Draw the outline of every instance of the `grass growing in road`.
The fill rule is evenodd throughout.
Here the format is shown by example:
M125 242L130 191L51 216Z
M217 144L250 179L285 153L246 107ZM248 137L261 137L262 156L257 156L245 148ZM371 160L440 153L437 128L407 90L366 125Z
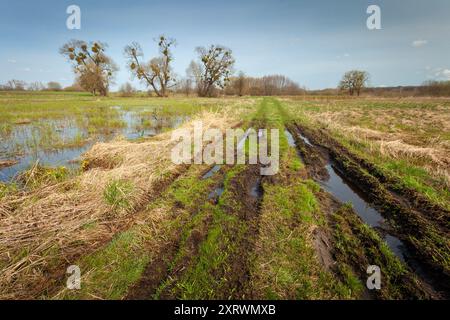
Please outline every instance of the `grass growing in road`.
M93 298L110 299L120 299L124 297L131 286L139 280L143 273L146 266L160 253L159 249L169 239L179 232L181 228L191 214L192 206L196 205L207 197L209 188L214 184L214 180L200 180L199 175L205 170L205 166L195 166L184 175L177 180L173 184L159 200L152 204L145 210L139 214L139 223L128 230L117 235L109 244L97 251L84 257L75 263L82 268L82 289L78 291L61 291L55 298L78 299L89 299Z
M406 299L413 298L426 299L430 297L424 292L416 278L409 272L407 268L391 251L386 244L374 230L362 222L348 205L345 205L337 211L332 216L337 261L339 261L338 268L342 276L346 278L349 270L353 269L358 273L361 278L367 277L366 268L370 265L378 265L382 271L382 278L383 285L381 290L373 293L383 299Z
M320 299L353 298L358 297L360 290L360 284L342 283L331 271L326 269L321 263L314 245L314 232L325 227L325 219L318 204L315 193L319 191L320 187L306 178L303 164L298 157L295 148L288 145L287 138L283 134L280 138L281 160L281 166L280 173L263 185L264 193L261 209L260 231L257 243L254 266L252 273L252 284L256 293L256 298L263 299ZM288 120L288 115L284 113L279 101L270 101L272 105L268 112L267 116L271 121L272 125L284 132L284 121Z

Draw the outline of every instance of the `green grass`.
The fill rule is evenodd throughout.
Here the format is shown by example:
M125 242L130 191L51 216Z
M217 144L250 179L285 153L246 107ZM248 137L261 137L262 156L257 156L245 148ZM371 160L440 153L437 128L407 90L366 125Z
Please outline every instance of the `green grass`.
M89 283L83 282L81 291L70 293L65 297L69 299L83 297L86 299L94 299L97 297L101 297L114 300L122 298L128 287L140 278L150 258L142 249L145 241L145 233L141 230L129 230L118 235L113 239L105 249L101 250L95 254L86 256L81 262L80 266L92 271L89 275Z
M252 282L261 299L342 299L354 298L358 297L360 291L355 284L342 282L329 270L325 269L319 260L313 242L312 229L325 227L325 219L320 209L319 203L315 195L321 188L312 180L303 180L301 171L304 170L304 164L300 160L294 147L290 147L284 134L280 135L281 167L280 173L276 177L275 183L271 182L263 183L264 195L261 207L260 233L252 273ZM289 121L290 117L279 101L271 99L267 102L271 105L265 110L271 126L279 128L280 132L284 132L284 123Z
M333 232L335 240L336 256L339 263L339 270L343 278L348 282L353 282L348 274L352 269L362 278L367 277L366 270L367 266L371 265L375 265L379 266L382 272L382 287L381 291L374 292L378 297L384 299L396 299L427 298L422 290L418 285L416 280L406 267L393 253L388 246L372 228L362 222L360 218L354 213L350 206L346 205L333 214L332 219L334 221Z
M237 215L231 214L228 210L238 211L240 207L238 202L235 199L235 195L230 189L232 180L245 169L245 166L241 165L234 167L227 172L224 181L224 191L217 206L213 206L208 204L198 209L204 215L212 215L212 221L205 240L200 244L198 257L194 257L192 265L183 274L177 281L172 291L178 297L182 299L212 299L220 297L219 290L228 279L216 275L224 275L230 267L228 264L228 258L237 252L237 245L242 238L246 230L246 224L238 219ZM164 283L160 291L166 288L170 283Z
M131 203L130 199L132 196L134 189L134 187L131 182L122 180L115 180L108 183L105 188L103 195L105 201L114 211L122 209L123 210L127 210L131 208Z
M37 188L44 185L49 185L61 182L67 179L72 173L67 168L62 166L56 167L49 167L38 165L34 165L29 169L22 172L18 178L19 183L25 186L30 189Z
M405 186L421 193L433 202L450 209L450 205L448 201L450 198L450 189L444 188L433 183L433 179L424 168L412 165L403 160L390 160L379 161L380 166L386 171L392 173L400 179L401 183L398 187Z
M164 131L171 125L170 117L180 116L190 117L204 110L218 111L229 106L230 104L237 103L237 99L223 99L185 98L179 97L164 99L141 95L125 98L114 95L107 97L94 97L86 93L56 92L0 92L0 136L11 149L17 152L22 151L26 147L34 151L52 151L64 148L73 148L83 146L89 138L97 139L99 135L109 135L128 126L123 117L124 112L129 111L142 120L136 129L141 129L157 127ZM63 133L59 132L60 126L67 127L75 127L79 132L76 136L70 139L66 138ZM12 134L16 132L23 133L23 129L32 131L23 138L17 138Z
M126 98L120 97L113 95L109 97L94 97L87 93L53 92L0 92L0 122L14 124L16 121L25 120L35 121L43 119L63 119L67 117L80 117L91 116L99 119L93 121L101 121L100 117L97 117L98 113L102 113L102 116L116 114L117 110L110 107L115 106L122 106L124 111L137 111L143 114L169 115L184 114L194 114L201 110L219 110L236 99L183 98L179 97L164 99L146 96L137 96ZM147 111L150 107L153 111Z
M368 146L362 143L358 143L346 137L336 133L333 137L338 139L348 150L361 157L367 159L373 163L386 175L395 178L398 182L396 188L401 189L406 187L416 191L424 196L432 202L450 210L450 205L448 201L450 197L450 190L446 187L446 183L441 179L431 176L429 172L423 167L419 166L410 160L402 159L396 159L376 153L368 152Z
M0 200L4 197L10 194L17 192L18 188L16 184L11 183L7 184L3 183L0 182Z
M328 129L330 134L350 151L367 160L377 165L379 169L387 175L395 178L399 181L398 187L409 188L422 194L432 202L445 208L450 209L449 199L450 195L447 178L436 169L436 165L429 158L398 155L394 158L388 155L382 154L379 148L373 145L379 140L373 139L363 139L357 134L350 133L331 127L337 124L345 128L355 127L374 130L380 134L391 134L395 137L386 137L380 138L386 141L393 140L401 140L405 143L424 148L432 147L436 145L448 145L450 136L448 130L450 103L450 99L371 99L365 98L345 100L332 98L315 100L311 99L298 101L291 99L286 100L285 105L293 119L308 127ZM331 120L327 120L330 115L334 116ZM441 147L441 153L446 151ZM442 173L444 168L440 168Z
M97 251L83 257L75 263L82 269L82 287L80 291L67 291L58 298L73 299L91 299L97 297L105 299L119 299L125 296L130 286L137 282L142 275L146 265L153 259L158 252L155 248L162 239L170 238L178 233L191 214L189 206L194 206L207 195L207 190L215 183L213 179L202 180L198 179L199 174L204 171L204 166L196 166L174 182L164 194L157 201L150 203L148 208L140 214L142 220L153 212L164 212L163 218L155 230L150 222L136 225L129 229L116 235L112 241ZM177 210L177 215L173 217L174 210Z

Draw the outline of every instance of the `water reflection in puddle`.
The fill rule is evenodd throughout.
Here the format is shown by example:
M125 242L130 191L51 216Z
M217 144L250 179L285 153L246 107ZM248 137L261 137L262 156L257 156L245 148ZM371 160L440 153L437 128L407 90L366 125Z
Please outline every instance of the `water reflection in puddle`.
M184 115L167 115L157 116L151 113L143 113L155 111L155 107L140 107L133 111L125 110L119 106L110 107L120 112L118 120L123 122L124 126L102 128L94 126L94 133L89 132L90 119L86 117L81 119L64 119L42 120L38 122L19 125L15 125L9 134L0 136L1 146L0 151L0 160L15 160L19 162L12 166L0 169L0 182L9 182L16 175L32 166L37 161L44 166L65 166L69 168L75 168L80 165L75 161L96 142L104 142L109 141L120 135L129 140L134 140L154 136L168 129L176 128L190 118ZM64 147L54 150L50 150L56 145L61 145Z
M209 194L208 199L209 200L214 200L215 203L217 203L221 195L223 194L224 190L224 186L222 185L218 187L213 191Z
M262 198L263 194L263 190L261 185L261 181L262 181L261 177L258 177L258 178L252 186L250 192L250 196L256 199L258 199Z
M203 179L208 179L210 178L221 169L221 165L215 165L215 166L204 175L203 175L202 179L205 180Z
M383 220L384 220L380 213L361 198L357 191L350 187L331 165L329 163L326 167L329 177L329 179L320 183L324 188L327 191L332 194L342 202L345 203L351 203L353 207L366 224L370 225L372 227L381 227Z
M385 230L384 219L379 211L378 211L366 201L364 195L356 188L349 184L343 176L330 163L325 166L328 173L329 179L318 181L323 188L325 190L331 194L341 202L351 204L354 210L363 221L363 222L372 227L382 229L384 234L384 239L390 249L400 260L404 262L406 257L411 257L404 243L400 239L389 233ZM286 136L290 146L295 147L295 141L292 135L289 131L286 131ZM309 146L313 146L307 137L299 134L300 138Z
M296 147L295 139L293 137L291 133L287 130L285 130L285 135L287 139L288 143L288 145L292 147Z

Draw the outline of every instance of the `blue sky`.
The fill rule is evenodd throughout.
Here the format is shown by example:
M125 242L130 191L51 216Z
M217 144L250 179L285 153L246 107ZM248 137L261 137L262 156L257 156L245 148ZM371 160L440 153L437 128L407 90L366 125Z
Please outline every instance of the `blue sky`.
M59 47L69 39L98 40L109 43L108 53L120 67L116 82L120 84L131 80L123 55L123 47L133 41L141 42L148 60L158 52L153 39L162 33L177 39L174 66L176 73L183 76L189 63L195 56L194 47L212 44L222 44L232 49L236 59L235 69L254 76L277 73L287 75L300 84L312 89L335 87L344 72L354 68L366 70L371 74L371 84L375 86L412 85L431 79L450 79L450 0L349 0L341 1L329 0L319 1L287 0L192 0L188 1L160 0L99 0L95 1L79 0L44 0L38 1L0 0L0 84L12 78L28 81L58 81L65 85L73 83L73 75L69 64L58 53ZM371 4L380 5L382 12L382 30L368 30L366 26L366 9ZM82 13L82 30L67 30L66 25L66 8L72 4L80 6Z

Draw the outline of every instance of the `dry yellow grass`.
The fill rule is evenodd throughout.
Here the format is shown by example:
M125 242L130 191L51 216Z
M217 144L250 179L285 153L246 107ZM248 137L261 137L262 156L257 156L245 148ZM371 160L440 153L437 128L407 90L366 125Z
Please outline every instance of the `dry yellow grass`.
M169 174L175 173L182 167L173 164L170 158L171 150L175 142L171 141L171 133L167 132L147 141L135 143L122 140L118 140L108 143L99 143L83 156L89 170L64 182L39 187L29 192L11 195L3 198L0 207L0 299L19 298L28 295L30 289L45 283L48 279L47 271L59 266L66 259L88 252L108 240L119 230L133 219L133 213L147 203L156 184ZM133 192L129 198L130 206L116 211L106 202L103 193L109 182L117 180L128 181L133 187ZM182 128L191 128L193 121L202 119L204 130L213 127L223 130L235 125L237 111L224 110L220 113L204 112L191 122L185 124Z
M438 128L444 132L450 132L450 116L438 107L436 111L425 111L411 110L403 111L393 110L388 113L380 111L371 111L370 126L381 128L378 130L361 125L355 125L362 117L362 111L352 110L347 111L315 113L310 114L311 118L335 132L343 133L348 139L369 145L372 153L395 159L403 159L409 162L423 167L433 176L444 181L446 185L450 188L450 142L437 135L430 138L424 133L431 128ZM398 123L415 129L402 130L394 125ZM391 127L391 130L383 130L387 125Z

